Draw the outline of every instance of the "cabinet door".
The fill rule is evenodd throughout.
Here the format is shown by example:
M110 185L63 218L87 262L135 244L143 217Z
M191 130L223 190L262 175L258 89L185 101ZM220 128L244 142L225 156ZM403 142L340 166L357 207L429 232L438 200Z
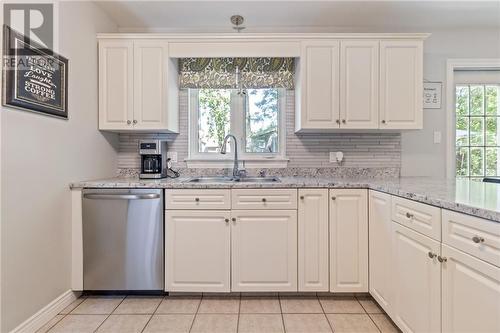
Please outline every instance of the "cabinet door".
M155 130L167 129L167 93L166 89L167 85L168 43L163 41L153 40L138 40L134 42L134 129L157 129Z
M230 292L230 211L209 211L167 210L165 216L166 286L166 291L185 292Z
M340 110L341 128L360 129L377 129L379 125L378 117L379 113L379 93L378 89L379 85L379 41L364 41L342 41L340 51Z
M440 331L441 315L440 309L441 293L441 278L440 274L441 266L436 256L440 254L440 243L395 222L392 222L393 232L393 284L395 288L395 293L393 319L403 332L423 332L427 333Z
M107 40L99 42L99 129L104 130L117 130L132 129L133 111L133 42L128 40Z
M299 189L298 212L298 251L299 291L328 291L329 287L328 236L328 189Z
M363 189L332 189L330 195L330 292L368 292L368 213L367 190Z
M500 268L473 257L451 247L442 245L442 256L447 258L442 270L442 312L443 316L442 327L442 332L466 332L487 333L500 332Z
M232 217L232 274L232 291L297 291L297 212L293 210L232 210Z
M423 84L422 41L380 41L380 107L381 129L421 129L423 125L422 94Z
M388 314L392 313L393 286L392 277L392 247L391 216L391 195L375 191L369 191L369 279L370 293Z
M298 93L301 99L300 122L297 127L298 130L303 129L326 129L339 128L339 41L328 41L312 42L303 42L300 61L301 75L301 85Z

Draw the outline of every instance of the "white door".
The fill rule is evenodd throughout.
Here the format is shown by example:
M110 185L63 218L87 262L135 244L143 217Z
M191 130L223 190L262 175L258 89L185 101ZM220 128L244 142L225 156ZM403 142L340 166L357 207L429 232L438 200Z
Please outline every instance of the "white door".
M185 292L230 292L230 236L231 232L229 211L167 210L165 216L165 225L166 291Z
M326 129L339 128L339 41L311 41L309 42L303 42L300 61L301 75L301 84L300 89L297 93L300 98L300 117L297 129Z
M366 41L361 40L357 41L342 41L340 47L340 110L341 128L366 129L379 129L379 93L378 89L379 85L379 41Z
M232 218L232 237L231 241L232 269L232 291L297 291L297 212L293 210L233 210L231 214Z
M135 40L134 46L134 129L152 129L156 130L167 129L167 88L168 52L168 43L160 40Z
M299 189L298 212L298 274L299 291L329 291L329 268L328 253L329 249L328 222L328 189Z
M423 111L422 107L423 93L423 60L422 41L380 41L380 129L421 129L423 125Z
M133 113L133 84L134 80L133 75L133 42L129 40L100 40L99 46L99 129L104 130L117 130L132 129Z
M446 245L442 245L442 256L448 260L442 264L442 331L448 333L462 332L487 333L495 333L500 332L500 268L487 263Z
M331 189L330 195L330 292L368 292L368 209L367 190L363 189Z
M388 314L392 313L393 286L392 277L392 233L391 228L392 224L391 219L391 195L384 193L370 190L369 194L369 285L370 293Z
M420 332L425 333L440 332L441 326L441 313L440 309L441 293L441 265L436 257L440 255L440 243L395 222L392 222L393 230L393 285L395 289L393 320L403 332Z

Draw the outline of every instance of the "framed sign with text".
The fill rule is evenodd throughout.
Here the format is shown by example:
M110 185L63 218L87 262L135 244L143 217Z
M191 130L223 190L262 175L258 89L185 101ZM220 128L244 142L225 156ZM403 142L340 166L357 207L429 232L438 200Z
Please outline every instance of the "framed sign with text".
M68 59L46 48L4 24L4 31L3 88L3 105L12 107L46 114L66 119L68 118L67 99L68 65Z
M441 109L442 87L442 82L423 82L423 109Z

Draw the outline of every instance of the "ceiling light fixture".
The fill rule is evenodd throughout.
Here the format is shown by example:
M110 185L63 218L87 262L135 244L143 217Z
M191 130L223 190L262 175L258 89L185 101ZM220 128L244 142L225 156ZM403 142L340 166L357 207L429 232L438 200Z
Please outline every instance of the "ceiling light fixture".
M232 16L231 16L230 20L233 25L233 29L237 31L238 33L242 31L246 27L242 26L244 19L241 15L234 15Z

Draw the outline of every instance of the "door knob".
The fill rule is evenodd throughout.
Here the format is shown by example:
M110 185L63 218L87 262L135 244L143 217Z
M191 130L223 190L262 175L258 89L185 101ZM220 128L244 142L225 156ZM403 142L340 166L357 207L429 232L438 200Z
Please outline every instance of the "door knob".
M129 120L127 120L127 125L130 125L131 123L131 121Z
M438 256L438 260L440 263L447 262L447 258L445 257Z
M344 118L342 121L343 124L346 124L346 120Z
M333 200L336 200L336 197L334 196L333 195L331 199Z
M227 217L225 220L226 223L229 223L229 219Z
M382 124L386 124L386 120L382 120L382 122L381 120Z
M195 201L198 202L201 200L199 198L195 198Z
M340 120L338 118L336 121L337 124L340 124Z
M231 220L234 222L236 222L236 218L233 217Z
M430 251L428 253L429 258L433 259L433 258L437 257L437 254L434 253Z
M266 198L262 198L262 202L266 202L267 201Z
M406 217L410 219L414 217L414 215L408 212L406 213Z
M304 196L300 196L300 199L303 200L304 200Z
M133 124L137 124L137 120L133 120Z

